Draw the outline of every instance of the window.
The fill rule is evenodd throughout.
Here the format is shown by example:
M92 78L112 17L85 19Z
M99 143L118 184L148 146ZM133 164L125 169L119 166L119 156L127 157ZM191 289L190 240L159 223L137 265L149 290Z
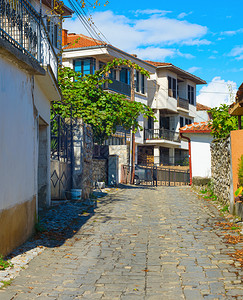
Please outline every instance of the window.
M112 69L111 69L109 74L109 78L112 79L116 80L116 70Z
M194 87L189 85L188 86L188 96L189 104L195 105L194 102L194 96L195 98L194 91Z
M142 74L141 77L141 93L144 94L145 94L145 75Z
M53 46L57 48L58 46L58 25L56 24L52 21L47 19L47 31L50 39L50 43L51 42Z
M130 85L130 73L129 69L125 68L122 68L120 72L120 81L122 82Z
M75 72L79 72L83 74L83 75L94 74L95 68L95 59L91 58L87 59L80 59L74 60L74 70Z
M170 117L164 117L160 115L160 128L168 129L169 131L170 127Z
M192 123L191 119L187 119L186 117L185 122L186 125L192 124Z
M139 83L140 85L139 78L139 71L135 71L135 88L136 92L140 92L140 90Z
M183 127L184 125L184 118L182 117L180 117L180 127Z
M154 119L152 117L148 117L148 129L153 129L154 125Z
M168 77L168 89L171 90L172 90L172 92L173 98L177 98L177 81L176 79L169 76Z

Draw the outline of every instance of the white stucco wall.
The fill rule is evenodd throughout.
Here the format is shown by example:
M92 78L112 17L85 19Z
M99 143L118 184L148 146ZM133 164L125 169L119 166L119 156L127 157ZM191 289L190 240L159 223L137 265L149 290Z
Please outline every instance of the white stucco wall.
M211 177L211 157L210 144L213 139L213 137L208 133L197 133L193 134L184 134L189 137L190 137L191 141L191 151L192 173L192 177L198 176L201 177Z
M9 208L21 203L32 200L38 193L37 171L38 169L38 142L39 120L40 116L45 122L47 126L50 122L50 103L41 89L33 76L20 69L18 66L8 61L2 56L0 56L0 144L0 189L1 193L0 200L0 210ZM49 163L50 147L49 134L46 151L48 152L48 159L47 163ZM48 125L47 128L47 135L48 133Z
M1 193L0 200L0 209L8 208L22 202L30 200L36 193L36 168L37 162L36 157L36 148L35 148L37 136L36 131L36 124L33 113L33 107L31 90L32 82L31 76L17 68L17 67L0 57L0 141L0 189Z

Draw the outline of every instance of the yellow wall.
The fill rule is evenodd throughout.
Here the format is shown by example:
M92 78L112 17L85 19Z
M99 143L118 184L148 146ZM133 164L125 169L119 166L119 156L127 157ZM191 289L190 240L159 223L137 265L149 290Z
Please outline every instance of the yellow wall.
M33 197L33 199L20 204L18 204L11 208L0 211L0 254L4 255L4 256L8 254L14 249L20 245L28 239L32 234L34 230L36 211L36 197Z
M243 130L234 130L236 131L231 131L231 147L232 165L233 185L233 192L234 194L238 187L238 176L239 160L241 156L242 154L243 156Z

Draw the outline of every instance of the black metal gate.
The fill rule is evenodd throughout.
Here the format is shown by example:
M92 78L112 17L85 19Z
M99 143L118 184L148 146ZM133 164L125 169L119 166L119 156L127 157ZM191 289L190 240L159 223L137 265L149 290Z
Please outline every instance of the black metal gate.
M145 166L135 165L135 170L134 185L159 186L173 186L188 185L190 181L190 175L189 170L182 169L178 168L163 167L157 166ZM124 165L122 168L122 183L130 183L131 170L131 166Z
M73 128L76 121L71 118L64 120L60 115L56 115L51 121L51 198L56 200L65 199L66 197L66 191L70 191L72 187L72 181L73 159Z

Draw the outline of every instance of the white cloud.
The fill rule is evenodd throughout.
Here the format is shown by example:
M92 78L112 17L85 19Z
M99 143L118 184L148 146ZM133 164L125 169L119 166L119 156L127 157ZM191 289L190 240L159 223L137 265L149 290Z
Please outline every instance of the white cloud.
M184 54L174 49L165 49L171 45L181 45L186 42L190 45L210 44L211 43L205 40L200 40L207 32L207 27L187 22L187 21L170 18L160 15L163 13L167 13L167 11L155 10L137 10L141 13L146 14L146 18L135 19L137 18L130 19L123 15L119 15L115 14L111 11L99 12L95 12L92 17L95 24L106 37L111 44L129 53L140 53L145 54L145 50L142 48L149 47L151 51L151 55L148 59L152 59L156 56L159 60L165 58L166 52L168 57L175 56L182 56L186 58L192 58L193 56L189 54ZM81 22L77 19L69 19L65 20L64 27L71 32L81 33L88 35ZM161 53L160 57L157 56Z
M168 11L156 9L150 9L140 10L141 9L137 10L136 9L135 14L145 14L149 15L153 14L166 15L167 13L171 13L171 11Z
M241 46L237 46L233 48L229 54L229 56L235 57L237 60L242 60L243 58L243 45Z
M180 13L177 17L178 19L182 19L191 14L193 13L191 12L187 13L184 12Z
M215 77L210 83L200 89L199 94L197 97L197 102L213 108L213 107L217 107L221 105L222 104L230 104L234 98L237 91L237 86L235 82L229 80L227 81L224 80L219 77ZM232 88L232 92L230 91Z
M164 61L166 57L168 57L172 58L177 56L184 57L188 59L192 58L194 57L190 54L185 53L181 53L178 49L170 48L149 47L148 47L144 48L138 48L133 51L133 53L135 53L142 59L160 60Z
M243 33L243 28L240 28L240 29L232 31L225 31L221 32L221 35L231 36L235 35L239 33Z
M147 19L143 19L137 20L134 27L136 31L144 33L145 40L144 41L145 44L159 44L161 43L170 45L176 43L180 43L190 40L197 39L201 37L207 33L207 27L195 24L190 23L186 21L180 21L175 19L171 19L166 17L159 17L155 15Z
M187 72L192 73L196 72L196 71L201 69L201 67L200 67L192 66L194 67L190 67L187 71Z
M204 45L208 45L212 43L211 41L205 39L199 40L201 39L190 39L192 40L188 40L181 43L185 45L192 45L190 46L198 45L196 46Z

